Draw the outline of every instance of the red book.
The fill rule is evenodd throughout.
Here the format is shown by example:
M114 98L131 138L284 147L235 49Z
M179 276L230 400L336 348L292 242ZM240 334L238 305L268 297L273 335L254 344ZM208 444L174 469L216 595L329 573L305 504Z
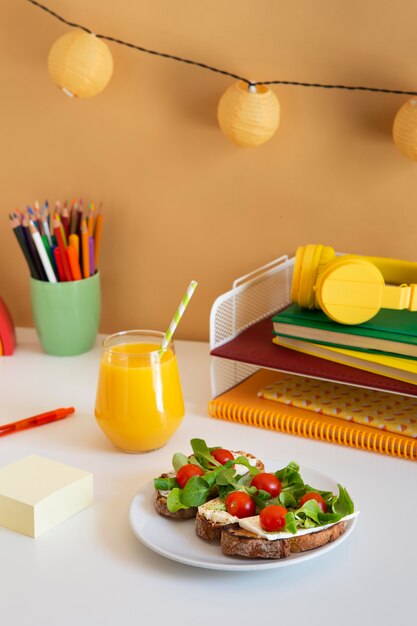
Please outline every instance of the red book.
M333 381L412 396L417 396L417 385L412 384L331 361L279 346L272 343L272 320L268 318L252 325L231 341L211 351L211 355L246 363L257 365L263 368L272 369L310 377Z

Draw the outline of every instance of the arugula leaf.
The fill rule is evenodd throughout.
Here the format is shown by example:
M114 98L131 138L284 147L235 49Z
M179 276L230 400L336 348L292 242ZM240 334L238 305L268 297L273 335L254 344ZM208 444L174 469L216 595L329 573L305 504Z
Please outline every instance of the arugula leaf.
M162 491L174 489L172 488L177 487L178 487L178 484L175 477L170 477L164 478L160 477L155 479L154 480L154 486L156 490L164 490Z
M188 464L189 462L188 457L185 455L181 453L175 453L172 460L172 464L175 471L176 472L184 465Z

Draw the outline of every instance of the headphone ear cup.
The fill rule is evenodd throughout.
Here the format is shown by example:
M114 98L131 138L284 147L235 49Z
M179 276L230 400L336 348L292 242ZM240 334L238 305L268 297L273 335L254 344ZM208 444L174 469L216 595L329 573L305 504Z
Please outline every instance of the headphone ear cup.
M376 315L382 304L382 296L385 283L383 275L375 265L362 258L351 255L344 255L324 268L317 280L316 289L316 295L319 306L330 318L339 323L353 325L364 323Z
M309 244L309 245L298 248L295 255L294 272L291 291L291 300L304 308L320 308L315 295L316 288L316 284L318 277L325 267L336 258L336 256L333 248L328 246Z

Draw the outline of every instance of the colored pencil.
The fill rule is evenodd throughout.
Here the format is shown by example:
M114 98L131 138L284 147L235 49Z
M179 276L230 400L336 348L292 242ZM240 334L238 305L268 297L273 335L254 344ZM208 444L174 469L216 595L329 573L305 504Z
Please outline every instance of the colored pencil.
M81 280L82 277L77 253L75 247L70 244L67 248L67 252L73 280Z
M99 260L101 248L102 226L103 220L103 216L101 212L99 212L96 219L94 237L94 260L95 268L98 268L99 264Z
M95 273L94 256L94 241L93 237L89 237L88 239L89 251L89 256L90 276L91 276Z
M73 246L75 248L78 260L79 258L80 260L79 238L79 236L78 235L74 233L69 236L69 245Z
M17 210L9 214L10 223L15 236L27 262L31 276L36 279L50 282L78 280L92 276L98 271L100 257L103 220L100 204L97 210L93 201L88 206L88 213L84 216L82 197L78 201L73 197L69 209L67 200L63 205L58 201L55 202L55 210L50 214L48 201L43 202L42 209L38 201L34 202L33 207L28 206L25 212Z
M69 236L69 215L68 210L66 206L64 206L64 207L61 214L61 222L64 229L66 243L68 242Z
M59 278L60 282L64 282L65 280L65 276L61 259L60 251L58 247L59 246L57 246L53 248L53 253L56 265Z
M91 203L87 218L87 222L88 230L89 237L92 237L94 233L94 203Z
M44 233L48 240L50 246L52 246L52 240L49 226L49 222L47 216L47 212L43 211L42 222L43 229Z
M75 199L73 199L72 204L70 216L70 227L69 231L70 235L76 233L77 231L77 225L78 207L77 203Z
M53 283L57 282L55 274L40 234L33 221L31 221L29 225L29 229L31 234L37 250L44 270L46 274L47 278L49 282Z
M83 274L84 278L88 278L90 275L89 249L89 241L88 232L85 220L83 218L81 226L81 240L82 258Z
M30 270L30 275L34 278L38 278L37 271L32 257L28 249L23 232L22 226L19 222L18 218L10 214L11 226L15 235L19 245L24 255Z
M62 264L64 276L66 281L71 281L72 277L66 249L60 224L58 220L54 220L53 225L54 233L57 240L58 247L60 251L60 256Z
M33 260L34 265L36 269L36 274L35 278L39 280L46 280L46 274L43 268L39 255L32 237L29 231L29 223L28 218L24 215L22 222L22 227L27 247L31 256Z

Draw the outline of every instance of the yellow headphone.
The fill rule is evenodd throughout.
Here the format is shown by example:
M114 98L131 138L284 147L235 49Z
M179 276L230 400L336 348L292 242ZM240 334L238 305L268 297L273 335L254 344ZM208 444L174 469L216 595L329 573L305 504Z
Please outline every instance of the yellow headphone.
M305 308L320 308L334 321L345 324L360 324L374 317L381 308L417 310L417 263L392 259L351 255L336 256L334 249L328 246L311 244L298 248L296 252L291 294L291 301Z

